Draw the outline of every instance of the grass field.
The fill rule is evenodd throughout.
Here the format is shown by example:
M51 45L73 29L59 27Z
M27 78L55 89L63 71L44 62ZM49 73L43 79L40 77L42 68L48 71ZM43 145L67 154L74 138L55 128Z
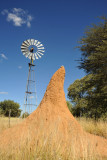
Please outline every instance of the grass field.
M92 119L78 118L77 119L77 120L86 132L90 132L89 133L97 135L102 137L107 138L107 122L105 121L101 121L103 120L96 121ZM7 128L9 128L9 118L5 117L0 117L0 132L6 129ZM11 118L10 121L10 127L14 127L13 126L18 124L22 122L24 120L20 118Z
M78 118L77 119L77 120L86 132L90 132L89 133L97 135L102 137L107 138L107 121L103 121L103 120L96 121L92 119Z
M0 132L1 132L7 128L12 127L15 125L16 125L22 121L24 119L18 118L10 118L10 127L9 124L9 118L5 117L0 117Z
M32 152L29 146L29 143L28 145L24 145L22 149L15 152L14 153L10 150L4 154L1 154L0 152L0 160L106 160L106 158L98 157L95 156L92 152L90 156L88 152L86 149L84 155L81 159L76 156L77 152L77 149L74 143L71 147L71 149L68 145L68 152L64 151L63 154L60 150L61 146L60 144L56 146L53 145L48 143L44 143L45 140L43 140L41 147L39 147L35 146L35 148ZM77 120L81 125L84 129L86 131L90 133L94 134L107 138L107 122L101 121L95 122L95 121L91 119L87 119L80 118L82 119L77 119ZM4 117L0 117L0 132L1 132L7 128L9 128L9 119ZM11 118L10 121L10 127L14 127L13 126L18 124L22 122L24 120L20 118Z

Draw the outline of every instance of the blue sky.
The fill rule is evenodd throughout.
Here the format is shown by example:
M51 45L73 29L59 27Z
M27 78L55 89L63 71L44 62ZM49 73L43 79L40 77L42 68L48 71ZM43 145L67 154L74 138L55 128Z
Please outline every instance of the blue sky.
M79 1L65 0L39 0L41 1L33 0L28 1L24 0L17 0L19 1L11 0L1 0L0 9L0 101L7 99L13 100L18 103L22 106L24 101L24 97L28 72L28 65L29 59L26 59L21 52L20 46L24 40L32 38L40 41L44 45L45 49L45 55L40 59L35 61L36 67L36 84L38 105L42 99L50 79L56 70L62 65L65 67L66 73L64 88L66 99L67 97L67 89L71 83L73 83L76 79L80 79L85 75L84 71L77 69L78 62L76 61L81 57L81 52L74 47L78 46L78 42L83 35L85 30L87 26L89 26L93 23L97 23L100 21L99 16L107 15L107 0L92 0L88 1L84 0Z

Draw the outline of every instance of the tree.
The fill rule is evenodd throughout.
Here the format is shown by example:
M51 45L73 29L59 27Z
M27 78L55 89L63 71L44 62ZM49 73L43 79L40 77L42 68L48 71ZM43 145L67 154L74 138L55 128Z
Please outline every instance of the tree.
M69 101L67 101L67 105L70 112L72 113L73 108L71 102Z
M78 117L83 115L86 114L87 110L88 103L87 98L87 97L92 89L93 88L88 88L89 86L90 85L86 82L91 78L93 77L91 75L87 75L89 76L86 76L79 80L79 79L74 82L74 83L69 86L68 91L68 98L70 99L74 106L73 109L73 115Z
M94 75L90 74L86 76L79 80L79 79L74 82L74 83L69 86L68 91L68 98L70 99L74 106L72 110L73 115L78 117L80 116L84 116L94 118L99 118L103 115L104 117L105 111L106 110L103 110L102 106L94 106L93 99L93 91L95 90L95 86L91 86L89 82L90 78L92 80Z
M3 114L3 112L1 108L0 109L0 116L4 115Z
M81 59L79 68L82 69L84 69L87 74L92 74L92 80L91 78L88 82L93 89L88 97L88 101L91 105L90 107L94 110L95 114L95 118L99 117L98 111L101 114L107 112L107 19L105 18L104 17L104 22L99 24L100 25L93 25L93 27L88 29L89 30L85 32L85 36L81 39L80 44L81 44L80 49L82 52L82 57Z
M1 109L3 114L5 115L3 116L9 116L9 112L11 109L11 117L19 117L21 113L21 110L19 109L20 107L21 106L17 103L11 100L5 100L2 102L0 102L0 109Z
M27 112L23 113L21 117L24 118L26 118L30 115L28 114L30 113Z
M87 104L86 107L90 112L91 110L91 114L93 114L95 119L101 117L101 115L107 112L107 67L107 19L105 18L103 22L97 25L94 25L86 31L84 36L81 38L80 45L79 47L82 53L81 57L80 62L79 68L84 70L86 72L86 76L85 77L79 81L74 82L75 84L75 86L77 82L79 84L75 87L79 87L76 89L75 88L75 93L71 92L69 87L69 92L68 94L69 98L75 102L76 104L76 106L82 106L81 101L82 103L83 98L85 98L84 101ZM86 79L86 83L84 82L82 83L82 80L85 81ZM81 87L81 82L82 84L82 88ZM86 85L83 86L83 83L84 84ZM77 93L78 95L78 96L76 95ZM71 95L71 99L70 97Z
M81 109L74 106L76 105L71 105L73 104L69 101L67 101L67 105L69 110L74 116L79 117L81 112L80 110Z

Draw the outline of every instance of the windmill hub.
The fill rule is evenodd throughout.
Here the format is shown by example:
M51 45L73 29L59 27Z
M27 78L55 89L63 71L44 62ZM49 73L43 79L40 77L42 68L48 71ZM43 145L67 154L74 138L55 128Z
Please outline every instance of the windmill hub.
M33 46L30 50L30 51L32 54L34 50Z

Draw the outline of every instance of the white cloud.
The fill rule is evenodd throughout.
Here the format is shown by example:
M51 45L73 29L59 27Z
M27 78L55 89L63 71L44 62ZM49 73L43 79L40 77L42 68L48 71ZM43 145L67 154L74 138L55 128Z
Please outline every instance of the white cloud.
M1 13L3 14L1 15L6 15L4 14L8 13L8 10L4 9Z
M25 23L25 20L24 22L22 18L17 16L17 15L10 13L9 12L7 19L7 21L10 21L8 22L13 21L14 25L16 26L20 26Z
M8 94L8 92L0 92L0 94Z
M22 66L18 66L19 69L22 69Z
M29 22L27 22L27 26L30 27L31 27L31 23Z
M30 21L34 18L30 15L28 15L27 19L28 17L28 21Z
M6 60L9 59L4 55L6 54L0 54L1 57Z
M19 27L23 25L24 24L28 25L27 26L27 27L31 27L31 22L33 19L33 17L32 16L28 14L28 12L20 8L14 8L10 11L9 11L5 9L1 12L3 14L1 15L6 15L7 16L7 20L8 22L12 21L14 26L18 26Z
M19 8L13 8L13 12L16 13L25 12L23 9Z

